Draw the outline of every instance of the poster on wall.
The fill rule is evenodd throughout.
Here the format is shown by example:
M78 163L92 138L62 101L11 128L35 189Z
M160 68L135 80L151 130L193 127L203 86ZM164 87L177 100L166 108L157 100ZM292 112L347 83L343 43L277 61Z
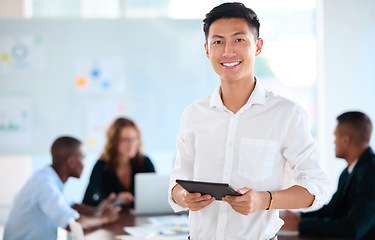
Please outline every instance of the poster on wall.
M124 68L123 60L118 57L104 57L97 59L81 58L76 60L76 69L75 86L76 90L80 93L92 94L109 92L112 93L122 93L123 89L124 77L123 67Z
M32 131L31 126L32 121L31 116L31 101L27 98L22 98L10 97L8 98L0 98L0 145L2 148L25 147L29 146L31 143L31 135Z
M42 36L37 35L33 36L32 35L18 36L8 36L0 35L0 71L5 72L16 70L39 70L43 69L44 65L45 54L43 40Z
M106 132L109 125L114 121L116 117L124 116L125 112L125 105L123 102L109 99L90 99L86 106L86 116L87 136L86 140L88 148L101 151L104 145L106 136Z

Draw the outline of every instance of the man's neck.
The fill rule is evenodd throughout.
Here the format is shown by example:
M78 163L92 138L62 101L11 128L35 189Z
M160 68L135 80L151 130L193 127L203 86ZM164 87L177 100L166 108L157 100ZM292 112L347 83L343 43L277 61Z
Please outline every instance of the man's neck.
M65 173L65 171L61 168L63 167L59 167L52 165L52 167L55 171L63 183L64 183L68 180L69 176L69 175Z
M245 81L229 82L221 81L221 96L223 103L226 108L234 113L237 113L247 102L253 91L255 87L255 81L253 76L252 81Z
M359 159L364 152L369 146L370 145L363 145L365 146L357 147L352 147L352 150L348 152L351 153L344 159L347 161L348 165L349 166L355 162L355 161Z

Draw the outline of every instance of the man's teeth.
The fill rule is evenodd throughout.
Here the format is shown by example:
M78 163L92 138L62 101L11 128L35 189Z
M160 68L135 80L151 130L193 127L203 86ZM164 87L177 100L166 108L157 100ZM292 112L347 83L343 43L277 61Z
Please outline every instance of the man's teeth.
M222 65L228 67L232 67L239 64L241 62L237 61L239 62L226 63L222 63Z

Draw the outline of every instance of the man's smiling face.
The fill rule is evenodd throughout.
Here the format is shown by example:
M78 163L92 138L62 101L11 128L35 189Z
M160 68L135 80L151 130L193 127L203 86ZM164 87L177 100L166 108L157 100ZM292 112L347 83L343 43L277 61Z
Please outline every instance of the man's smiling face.
M255 56L259 55L261 51L263 43L262 39L255 39L255 38L248 24L244 19L238 18L231 18L229 19L220 19L213 22L209 29L209 35L205 44L206 54L210 60L213 68L220 77L222 82L248 81L254 77L253 69L254 65Z

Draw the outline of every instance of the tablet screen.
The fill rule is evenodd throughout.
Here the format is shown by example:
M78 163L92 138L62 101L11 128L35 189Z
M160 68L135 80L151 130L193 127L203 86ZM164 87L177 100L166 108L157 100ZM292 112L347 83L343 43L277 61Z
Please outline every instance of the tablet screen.
M237 191L227 183L218 183L208 182L194 181L177 179L176 182L180 185L186 190L191 193L198 192L202 194L203 195L208 194L212 196L217 200L221 201L222 197L224 197L228 195L241 196L242 194Z

